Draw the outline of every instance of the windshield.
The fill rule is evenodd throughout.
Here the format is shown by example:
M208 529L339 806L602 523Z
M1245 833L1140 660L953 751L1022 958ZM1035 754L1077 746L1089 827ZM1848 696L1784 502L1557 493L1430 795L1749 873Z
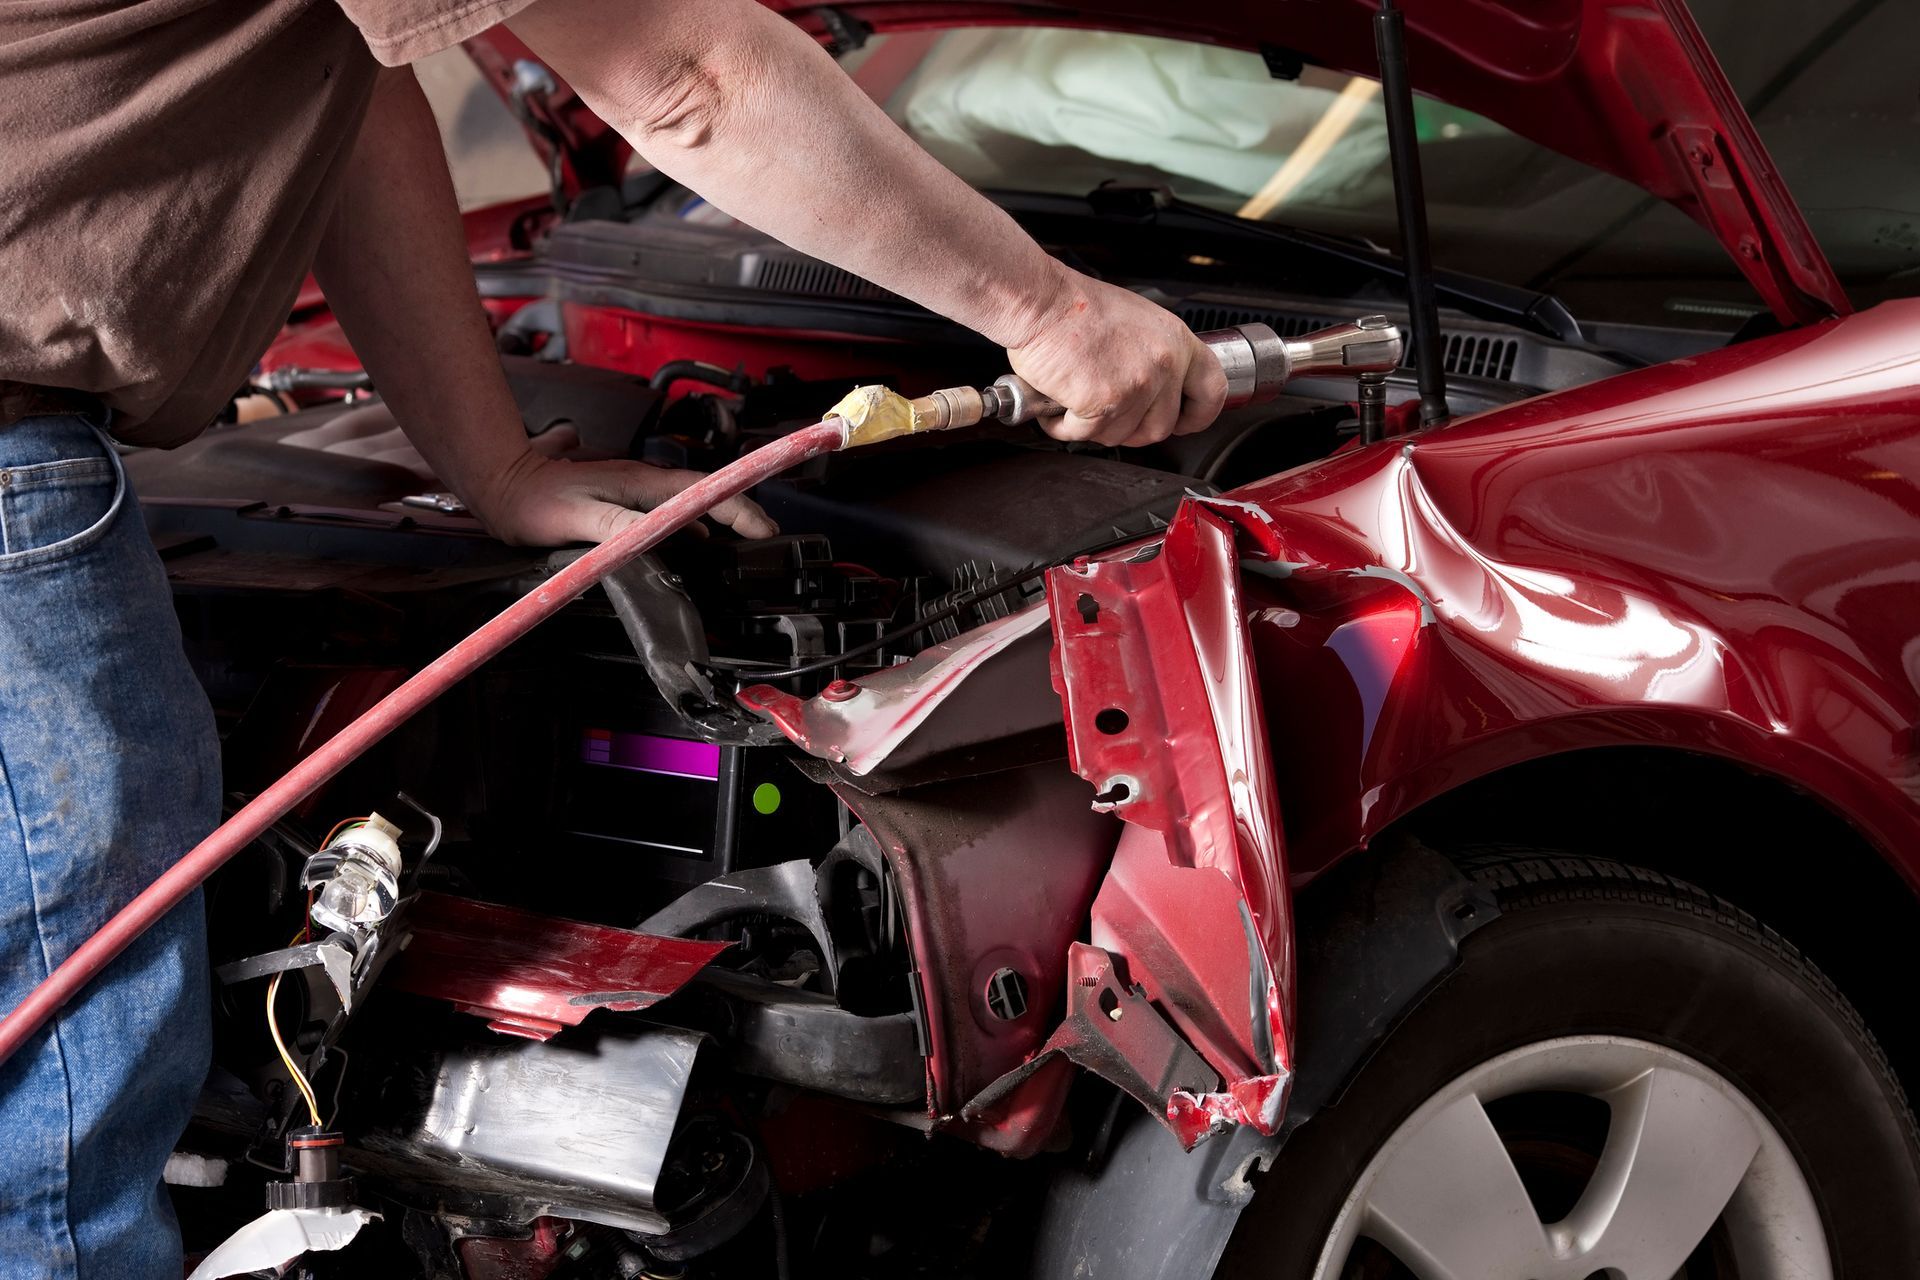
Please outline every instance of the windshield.
M1110 179L1163 182L1180 197L1217 210L1398 245L1378 84L1309 66L1296 80L1277 80L1257 54L1171 40L1075 29L1015 27L897 35L849 67L928 150L975 185L1079 195ZM1422 98L1415 110L1437 264L1558 294L1580 315L1594 319L1732 330L1762 307L1723 249L1701 226L1634 186L1549 152L1476 115ZM1920 47L1920 4L1852 5L1855 20L1837 37L1801 11L1829 6L1742 0L1702 0L1700 15L1718 49L1722 33L1734 44L1728 68L1742 92L1766 93L1756 116L1779 164L1858 304L1920 287L1920 194L1913 163L1897 163L1920 113L1901 57L1869 56ZM1781 25L1758 20L1755 4L1794 17L1791 40L1781 41ZM1858 71L1862 58L1886 66L1879 78ZM1845 62L1847 76L1822 75L1818 68ZM1862 154L1877 147L1883 160L1872 166Z

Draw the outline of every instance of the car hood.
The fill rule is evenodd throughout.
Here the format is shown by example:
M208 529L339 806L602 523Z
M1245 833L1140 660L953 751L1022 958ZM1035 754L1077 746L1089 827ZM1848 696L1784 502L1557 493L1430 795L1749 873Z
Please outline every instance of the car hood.
M1716 236L1780 322L1800 323L1850 311L1844 291L1682 0L1405 0L1411 80L1419 92L1470 111L1566 156L1624 178L1680 208ZM1158 35L1260 50L1278 67L1299 59L1354 74L1378 76L1372 23L1378 0L1086 0L1072 4L1010 3L1005 0L853 0L828 6L797 0L762 0L825 41L845 41L866 28L878 31L976 24L1083 26Z

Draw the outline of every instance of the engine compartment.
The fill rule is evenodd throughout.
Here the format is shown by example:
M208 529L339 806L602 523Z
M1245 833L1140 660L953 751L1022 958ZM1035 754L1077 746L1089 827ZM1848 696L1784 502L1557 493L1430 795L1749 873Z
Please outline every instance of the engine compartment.
M1033 902L924 971L890 860L835 779L734 698L748 684L809 697L1039 604L1042 569L1164 529L1187 494L1212 494L1332 454L1353 438L1352 385L1329 381L1225 416L1209 432L1131 453L1057 444L1030 428L990 428L818 459L755 493L784 531L770 540L679 534L570 606L359 762L214 880L207 909L221 988L216 1070L196 1122L199 1151L275 1171L302 1100L260 1033L260 966L302 922L301 872L337 816L412 807L435 818L431 847L409 823L403 914L351 993L315 964L296 968L279 1016L346 1134L348 1166L399 1224L379 1245L475 1275L621 1275L625 1256L702 1275L760 1274L781 1193L822 1240L811 1261L875 1256L870 1225L837 1225L906 1161L965 1183L979 1144L1030 1156L1062 1135L967 1121L931 1085L928 984L998 1038L962 1077L976 1091L1035 1052L1056 1018L1066 977L1056 970L1112 850L1113 826L1071 774L1044 643L1009 650L1017 690L908 775L866 779L933 876L950 857L1028 880ZM220 426L175 452L130 451L126 466L172 581L192 659L222 721L229 793L242 802L467 631L577 555L497 544L402 447L352 369L302 369L283 350L262 375L290 413ZM659 227L645 220L563 224L532 258L480 269L528 436L553 454L710 469L816 418L854 382L885 380L910 391L990 379L1000 356L938 320L739 231ZM1137 221L1103 229L1102 255L1065 237L1086 215L1066 208L1029 210L1057 251L1114 275L1134 244L1133 284L1201 327L1257 320L1294 333L1340 317L1347 303L1303 307L1242 262L1222 265L1191 242L1177 264ZM1447 334L1461 411L1527 396L1530 378L1586 379L1631 361L1458 314ZM601 981L649 937L714 947L697 978L644 998ZM572 1012L549 1025L514 1009L512 956L527 955ZM450 952L444 913L490 903L484 944ZM1017 815L1038 812L1069 837L1036 864ZM295 317L293 351L324 349L329 317ZM1008 962L1007 941L1045 936L1047 961ZM556 938L590 960L567 982L555 977ZM929 1129L959 1138L925 1150L902 1145ZM918 1247L897 1252L898 1274L918 1274ZM1389 379L1395 403L1414 394L1405 371ZM1362 309L1382 290L1344 280ZM996 1185L1015 1195L1021 1178L995 1166ZM209 1224L239 1211L210 1197ZM1002 808L999 826L960 822Z

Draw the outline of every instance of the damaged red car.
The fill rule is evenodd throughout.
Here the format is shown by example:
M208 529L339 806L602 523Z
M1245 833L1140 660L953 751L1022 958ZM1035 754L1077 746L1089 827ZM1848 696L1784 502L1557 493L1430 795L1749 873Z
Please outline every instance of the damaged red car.
M1910 1274L1920 1254L1920 1142L1903 1087L1920 1069L1906 986L1920 913L1920 301L1920 189L1897 163L1859 191L1866 156L1908 145L1912 89L1886 55L1920 32L1903 7L1700 4L1409 2L1402 67L1419 96L1396 127L1372 2L780 4L919 140L1074 266L1155 299L1262 374L1208 432L1121 454L997 424L819 458L758 488L780 536L681 535L615 573L311 796L209 882L218 1061L169 1180L190 1246L221 1276L303 1258L309 1273L461 1278L996 1275L1466 1280L1737 1280ZM817 419L854 385L993 388L995 349L914 305L773 242L649 169L507 33L469 45L474 86L445 122L457 152L492 120L525 131L537 187L468 210L476 273L529 433L549 452L713 469ZM224 736L228 791L239 806L465 633L578 556L495 543L404 447L318 292L308 292L230 422L178 450L126 456ZM301 1239L248 1237L262 1198L311 1227ZM1437 270L1404 250L1417 214Z

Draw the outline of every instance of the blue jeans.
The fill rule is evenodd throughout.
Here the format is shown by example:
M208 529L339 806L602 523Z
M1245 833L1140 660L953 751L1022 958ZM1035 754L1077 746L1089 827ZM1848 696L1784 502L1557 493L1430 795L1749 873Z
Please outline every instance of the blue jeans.
M104 921L210 830L219 818L220 760L210 707L186 660L165 576L121 467L98 424L72 415L29 419L0 429L0 1009L9 1009ZM181 1246L161 1175L205 1077L210 1058L210 1010L203 907L197 892L136 941L54 1021L0 1068L0 1277L9 1280L181 1277Z

